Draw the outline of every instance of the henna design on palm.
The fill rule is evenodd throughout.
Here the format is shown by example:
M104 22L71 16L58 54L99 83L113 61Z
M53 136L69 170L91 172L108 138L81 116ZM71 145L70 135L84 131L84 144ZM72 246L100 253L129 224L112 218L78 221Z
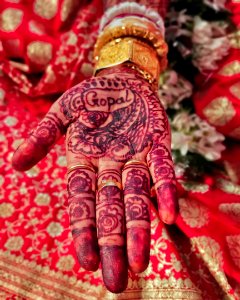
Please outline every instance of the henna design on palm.
M104 77L99 80L95 77L86 83L75 88L62 98L60 102L61 111L67 119L72 120L68 130L68 150L75 154L81 153L91 159L93 158L108 157L113 160L121 162L125 162L137 153L139 153L152 142L154 131L162 136L166 133L167 127L167 120L165 115L159 115L159 102L154 92L148 87L142 88L142 80L123 77L108 79ZM148 118L151 113L152 117Z
M150 173L156 189L160 216L165 223L173 223L176 217L176 195L174 171L170 153L170 133L167 117L161 104L155 92L147 82L133 70L118 67L118 70L104 76L94 77L81 83L67 91L59 100L55 102L50 111L27 140L16 152L13 158L13 166L19 170L26 170L43 158L62 134L66 132L67 158L69 168L77 164L82 165L86 164L96 168L98 175L86 169L72 170L68 176L69 208L70 222L75 246L80 264L88 270L96 270L99 263L99 251L102 263L104 283L111 292L119 292L125 289L127 282L121 279L127 277L127 259L130 268L135 272L141 272L147 267L150 248ZM123 195L117 186L106 186L96 193L96 186L109 179L123 184L124 190ZM149 169L142 165L130 165L122 171L124 164L132 159L148 162Z

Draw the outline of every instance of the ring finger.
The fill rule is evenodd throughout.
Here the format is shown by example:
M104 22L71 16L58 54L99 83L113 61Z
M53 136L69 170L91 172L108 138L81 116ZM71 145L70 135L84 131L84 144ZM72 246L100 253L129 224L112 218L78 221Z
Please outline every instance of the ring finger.
M95 196L96 176L95 171L92 166L86 163L84 164L78 164L74 163L68 169L68 187L69 199L68 197L70 223L75 247L80 265L87 270L94 271L98 269L99 261L99 254L96 229L95 214Z
M147 268L149 260L150 250L150 181L150 177L147 165L143 162L133 160L124 165L122 177L123 175L124 196L125 210L127 234L127 245L128 263L132 271L136 273L142 272Z

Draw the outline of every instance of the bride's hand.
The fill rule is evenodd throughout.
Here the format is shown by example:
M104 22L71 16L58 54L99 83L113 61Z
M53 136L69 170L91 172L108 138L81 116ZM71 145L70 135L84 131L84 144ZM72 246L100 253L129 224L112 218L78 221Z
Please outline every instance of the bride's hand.
M69 212L72 232L79 261L82 267L88 270L97 270L101 258L105 286L112 292L121 292L126 288L128 266L134 272L141 272L148 266L150 247L150 177L152 179L156 193L160 218L165 223L170 224L175 221L177 213L177 202L174 172L170 148L170 131L167 116L156 94L151 88L150 84L136 72L125 67L110 70L107 74L98 76L85 81L70 89L55 102L48 113L29 137L16 151L13 158L13 165L15 169L22 171L29 169L42 159L48 152L61 135L66 134L66 141L68 172Z

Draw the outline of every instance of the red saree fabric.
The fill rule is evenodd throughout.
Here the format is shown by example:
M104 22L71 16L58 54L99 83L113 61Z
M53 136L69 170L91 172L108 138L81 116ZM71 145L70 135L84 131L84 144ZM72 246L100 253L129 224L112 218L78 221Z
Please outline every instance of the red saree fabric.
M46 300L69 299L191 299L240 299L240 186L226 178L206 178L204 183L178 181L180 214L175 226L167 226L161 223L153 207L151 219L151 257L149 267L144 273L137 275L129 272L129 283L126 291L117 295L109 293L103 285L101 271L87 272L79 266L73 246L69 225L66 202L66 166L64 140L60 141L43 161L25 173L15 172L10 165L13 152L49 107L52 101L61 93L84 78L92 74L92 57L91 53L97 33L98 22L102 11L99 1L85 2L60 0L56 1L3 1L0 5L1 16L0 23L2 45L1 50L0 95L0 171L0 299L42 299Z
M240 27L240 6L238 1L231 0L227 2L227 7L232 14L231 17L232 21L236 27L236 31L230 34L230 50L228 56L223 59L219 64L217 70L205 76L202 80L204 83L195 95L194 102L196 110L199 116L207 120L212 125L216 127L218 131L229 137L239 140L240 138L240 102L239 104L240 96L240 32L238 28Z

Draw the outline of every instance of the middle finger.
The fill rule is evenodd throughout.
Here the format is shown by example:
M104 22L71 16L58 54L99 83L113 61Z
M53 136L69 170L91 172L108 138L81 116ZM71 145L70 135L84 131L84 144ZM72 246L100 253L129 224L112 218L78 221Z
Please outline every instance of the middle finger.
M99 163L98 188L96 214L98 234L98 240L102 265L103 279L106 286L110 291L117 293L122 291L126 288L128 275L127 266L124 231L125 226L124 221L124 206L122 197L120 168L117 168L114 164L114 162L108 163Z

